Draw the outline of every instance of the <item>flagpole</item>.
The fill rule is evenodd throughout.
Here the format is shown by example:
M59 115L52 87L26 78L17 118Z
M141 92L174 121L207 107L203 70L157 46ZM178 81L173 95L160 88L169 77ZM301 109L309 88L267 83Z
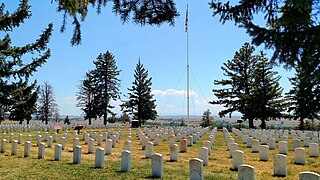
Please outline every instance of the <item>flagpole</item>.
M189 64L189 46L188 29L188 4L187 2L186 18L186 23L185 21L186 29L186 34L187 48L186 46L187 50L187 125L189 128L189 114L190 116L189 107L190 103L189 102L190 98L189 89L190 84L189 83L189 67L190 69Z

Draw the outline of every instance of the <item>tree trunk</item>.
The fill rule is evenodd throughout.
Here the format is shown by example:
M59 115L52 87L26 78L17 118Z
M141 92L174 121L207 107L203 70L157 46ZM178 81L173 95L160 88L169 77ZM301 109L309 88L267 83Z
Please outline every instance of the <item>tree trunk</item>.
M45 123L46 124L48 124L48 118L46 118Z
M261 125L259 126L263 129L266 129L266 120L267 119L263 118L261 120Z
M105 112L104 117L104 125L108 124L107 123L107 114Z
M302 117L300 117L300 121L299 130L303 130L304 128L304 118Z
M89 125L91 125L91 118L89 118Z
M28 118L27 123L28 126L30 121L30 120Z
M22 123L23 120L20 120L19 123L19 124L23 124Z
M249 120L249 129L254 129L255 128L253 122L253 118L252 118L250 119Z

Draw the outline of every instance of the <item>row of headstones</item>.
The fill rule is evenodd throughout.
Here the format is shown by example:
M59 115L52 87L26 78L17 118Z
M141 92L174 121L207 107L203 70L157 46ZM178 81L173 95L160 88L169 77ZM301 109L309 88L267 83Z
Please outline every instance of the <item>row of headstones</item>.
M73 124L67 125L69 124L63 124L55 123L55 122L47 124L42 123L38 122L40 123L21 124L0 124L0 131L3 133L16 132L20 132L39 131L50 131L54 130L54 126L56 125L60 125L62 129L63 130L67 130L74 129L75 126L81 126L78 124ZM121 126L121 124L115 123L111 123L106 125L101 124L81 125L85 129L113 128L116 128Z
M261 144L266 144L269 139L274 138L276 142L283 141L288 141L289 130L252 130L242 129L242 131L239 130L233 127L232 132L235 134L240 138L246 139L244 138L252 137L253 139L257 139L263 143ZM308 132L297 131L291 130L290 133L293 141L294 140L298 140L300 137L300 141L304 141L304 146L308 146L309 143L312 139L312 142L317 143L319 142L319 133L315 131L306 131Z
M227 140L228 150L230 151L230 155L232 158L233 162L232 169L237 170L238 170L240 165L244 164L244 155L243 151L239 150L238 149L238 144L234 143L234 139L232 137L226 129L224 129L224 133L225 137ZM287 174L287 164L286 155L282 154L278 154L274 156L274 175L277 176L286 176ZM255 152L259 152L260 160L261 161L268 161L269 159L269 146L265 145L258 145L259 141L258 140L254 140L253 142L257 142L252 144L252 151ZM295 150L294 148L294 153L295 163L304 165L306 162L305 153L305 149L303 148L296 148ZM246 166L245 169L240 171L239 174L240 179L254 179L254 171L252 166ZM318 144L314 143L310 143L310 156L314 157L318 157L319 155L319 148ZM281 140L280 145L280 150L282 150L282 147L288 147L281 144L287 144L287 142ZM244 170L247 174L242 174Z
M244 164L242 164L238 166L238 179L241 180L254 180L255 178L254 171L254 167L250 165ZM299 180L318 180L320 179L320 175L314 172L304 171L299 173ZM283 172L274 172L275 175L278 174L277 176L286 176L287 173L283 171L286 171L287 170L282 169Z
M106 141L105 150L106 154L111 154L112 150L112 148L116 147L116 144L120 138L122 134L122 130L120 130L113 135L113 130L111 131L106 133L105 137ZM95 132L91 131L88 133L84 132L83 140L85 140L85 144L88 144L88 153L93 153L94 149L95 139L91 138L90 139L90 134L94 137ZM22 140L22 134L20 134L18 140L13 140L15 135L11 134L10 139L10 143L12 143L12 154L15 155L17 151L17 144L21 144ZM55 133L53 137L49 136L48 132L46 132L44 141L48 142L47 146L52 147L53 142L57 142L57 133ZM3 134L3 138L1 142L1 146L0 150L3 154L6 150L6 134ZM61 144L60 144L63 151L65 149L65 145L68 138L68 132L66 132L64 137L61 137ZM130 128L128 134L129 134L128 138L130 139L125 142L125 149L131 150L131 130ZM73 140L73 147L74 147L78 146L79 142L78 134L74 131ZM103 139L101 130L97 133L99 134L98 139L97 145L101 147ZM39 131L36 139L37 143L37 146L40 146L42 142L42 134L41 136ZM25 152L26 154L30 154L30 148L27 148L28 144L25 144ZM28 134L28 141L30 145L31 144L32 136ZM112 139L108 139L111 135Z
M252 138L254 137L249 137L248 135L240 136L241 132L239 130L233 129L233 131L238 137L242 137L242 142L245 144L247 144L247 147L251 148L252 147L254 152L257 151L257 148L259 144L266 145L268 145L270 149L270 150L274 150L276 145L276 142L279 142L274 138L272 138L272 137L268 139L266 135L262 135L260 139L261 140ZM288 138L287 136L283 136L280 141L283 143L279 143L279 146L285 148L281 148L280 153L285 150L287 154L287 144L282 142L288 142ZM292 141L293 141L293 149L300 147L301 147L301 141L295 137ZM304 147L309 147L310 141L310 137L306 137L305 139L304 137ZM316 136L315 135L312 142L314 143L318 143L318 137ZM314 144L311 145L314 146Z
M163 178L163 157L161 154L153 153L153 143L149 142L147 146L146 153L146 157L152 159L152 177L156 177ZM127 140L124 145L124 149L121 154L121 171L126 172L130 171L131 153L131 141ZM104 168L104 155L108 153L106 149L101 148L97 148L95 154L95 168ZM73 163L78 165L81 161L82 147L74 144L73 151ZM201 165L207 165L209 152L207 147L200 147L199 150L199 160L203 162ZM62 161L62 156L63 144L56 144L54 152L54 161ZM177 148L174 151L171 147L177 147L176 144L170 146L170 157L170 161L178 161L178 155ZM40 142L38 149L38 158L43 159L45 155L45 143ZM190 162L190 179L193 179L195 176L194 168L195 169L199 168L194 166L198 165L193 163L193 159ZM25 144L25 148L24 157L30 157L30 150L31 144L28 140ZM12 155L16 155L18 141L14 139L12 147ZM217 129L214 129L210 134L209 139L212 138L214 139ZM95 148L92 144L93 140L92 138L89 142L89 146L88 151L92 151L90 149ZM6 139L3 139L2 142L6 142ZM107 147L107 140L106 145L107 149ZM129 134L131 133L129 130ZM5 153L5 147L4 150Z
M268 161L269 159L269 150L271 149L275 149L275 143L276 142L272 141L274 143L268 143L273 146L264 145L260 145L260 144L259 140L254 139L252 141L252 137L248 137L249 141L247 141L247 147L252 148L252 153L256 153L258 152L260 157L260 161ZM294 155L295 163L304 165L306 162L306 154L305 149L300 147L296 147L295 149L294 147ZM228 149L230 153L230 157L233 157L233 152L238 149L238 144L234 142L234 140L231 135L226 132L227 143ZM319 157L319 145L316 143L310 143L310 148L309 146L310 152L310 157ZM285 154L285 156L288 152L287 142L282 140L279 144L279 154ZM274 140L273 138L269 140Z
M145 133L143 133L139 127L136 131L137 136L141 145L142 145L142 150L145 150L146 146L146 145L149 141L149 139L154 141L153 144L155 146L160 144L160 137L162 136L163 141L167 141L169 133L170 135L171 133L169 140L170 138L170 145L174 144L176 142L180 142L181 151L186 153L187 149L187 146L191 146L197 142L203 135L205 132L209 131L209 128L202 128L204 129L198 128L197 128L192 129L191 127L189 132L195 132L195 134L187 136L187 132L183 137L179 132L177 138L174 134L173 129L170 130L166 129L164 131L157 129L153 128L155 132L149 131L148 128L144 128ZM200 131L195 131L194 129L198 130ZM154 134L156 133L161 133L159 134Z
M190 179L204 180L204 175L203 164L204 164L203 160L202 160L198 158L195 158L190 160L189 164L190 172ZM255 178L254 171L254 167L250 165L244 164L240 162L239 163L236 168L234 169L238 171L238 179L241 180L254 180ZM281 163L286 160L286 159L285 155L275 155L275 160L276 160L274 164L275 168L274 171L274 175L277 176L283 177L287 175L287 173L286 164ZM320 175L314 172L303 171L305 172L299 172L299 179L302 180L318 180L320 179Z

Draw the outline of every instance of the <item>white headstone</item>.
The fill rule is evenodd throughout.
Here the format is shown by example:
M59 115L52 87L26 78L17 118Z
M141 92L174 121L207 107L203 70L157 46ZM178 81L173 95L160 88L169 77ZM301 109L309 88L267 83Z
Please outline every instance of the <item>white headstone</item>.
M256 153L259 152L259 148L258 150L260 144L259 140L255 139L253 139L252 142L252 153Z
M16 155L17 153L18 141L17 140L13 140L12 144L12 148L11 155Z
M54 133L53 138L53 142L57 142L58 136L58 134L56 133Z
M45 151L45 143L41 142L39 145L38 150L38 159L44 159ZM40 134L39 136L41 136Z
M151 156L152 162L152 177L157 178L163 178L163 156L160 154L156 153Z
M160 144L160 135L158 134L156 134L154 138L154 146L156 146Z
M310 153L310 157L319 157L319 145L316 143L310 143L309 145Z
M62 145L60 144L56 144L55 147L54 156L54 160L57 161L61 161L62 159Z
M24 145L24 157L29 157L30 155L30 149L31 145L30 141L26 141Z
M274 157L274 175L277 176L286 176L287 174L287 160L286 155L280 154L276 154Z
M209 159L209 151L207 147L200 147L198 151L198 158L202 160L203 161L203 165L206 166L208 165Z
M97 145L100 146L102 145L103 140L103 136L102 135L98 135Z
M244 155L243 151L239 150L235 150L233 153L233 158L232 156L233 164L232 169L235 170L237 170L239 165L244 164Z
M95 154L95 168L104 168L104 149L102 148L97 148Z
M313 172L303 171L305 172L300 172L299 175L299 180L320 180L320 175L314 172Z
M304 147L309 147L310 139L310 137L305 137L304 140Z
M154 150L153 143L152 142L148 142L146 145L145 156L145 158L151 158L152 155Z
M203 162L201 159L198 158L194 158L189 161L189 166L190 180L204 180Z
M229 146L229 156L232 157L233 156L233 152L236 150L238 150L238 144L236 143L230 143Z
M65 149L66 139L65 137L61 137L61 141L62 149L63 151Z
M118 136L114 135L112 137L112 148L115 148L116 147L117 137Z
M107 139L106 141L105 150L105 154L107 155L111 155L112 153L112 140L111 139Z
M94 153L94 139L90 138L88 146L88 154L90 154Z
M22 134L19 134L18 139L18 144L21 144L22 142Z
M294 139L293 142L293 149L300 147L300 140L298 139Z
M37 137L37 146L40 146L40 144L42 141L42 137L43 136L39 135Z
M186 139L182 139L180 142L180 152L187 152L187 140Z
M299 148L295 148L294 150L294 154L295 164L299 164L303 165L307 162L306 161L305 149L300 147Z
M252 147L252 143L253 139L252 137L248 137L247 139L247 143L245 144L247 144L247 148L251 148Z
M1 153L5 153L6 149L6 139L2 139L1 144Z
M52 147L53 139L53 137L51 136L49 136L48 141L48 147Z
M170 161L178 161L178 145L177 144L174 144L170 145Z
M81 160L82 148L81 146L75 146L77 147L73 147L73 164L80 164Z
M285 156L288 152L287 142L285 141L280 141L279 144L279 154L284 154Z
M269 146L265 145L260 145L259 148L260 161L268 161L269 159Z
M130 151L131 153L132 146L132 142L130 140L126 140L124 143L124 150Z
M267 143L267 139L268 141L267 135L262 135L261 138L261 145L266 145Z
M254 167L250 165L244 164L240 165L238 167L238 180L253 180L255 179L254 174Z
M175 143L175 136L173 135L171 136L170 137L170 145L171 145Z
M268 142L269 150L275 150L276 146L276 143L274 138L270 138L269 140L268 138Z
M121 154L121 170L122 172L126 172L130 171L131 167L131 152L126 150L123 150Z

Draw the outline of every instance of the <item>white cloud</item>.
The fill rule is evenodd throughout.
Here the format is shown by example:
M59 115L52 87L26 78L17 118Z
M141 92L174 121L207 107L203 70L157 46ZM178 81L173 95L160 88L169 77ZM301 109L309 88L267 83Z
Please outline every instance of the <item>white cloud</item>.
M187 91L185 90L179 90L171 89L168 89L164 90L152 90L152 92L151 93L155 95L165 96L176 95L187 95ZM190 92L189 90L189 94L192 96L197 96L197 93L196 92L191 90Z

